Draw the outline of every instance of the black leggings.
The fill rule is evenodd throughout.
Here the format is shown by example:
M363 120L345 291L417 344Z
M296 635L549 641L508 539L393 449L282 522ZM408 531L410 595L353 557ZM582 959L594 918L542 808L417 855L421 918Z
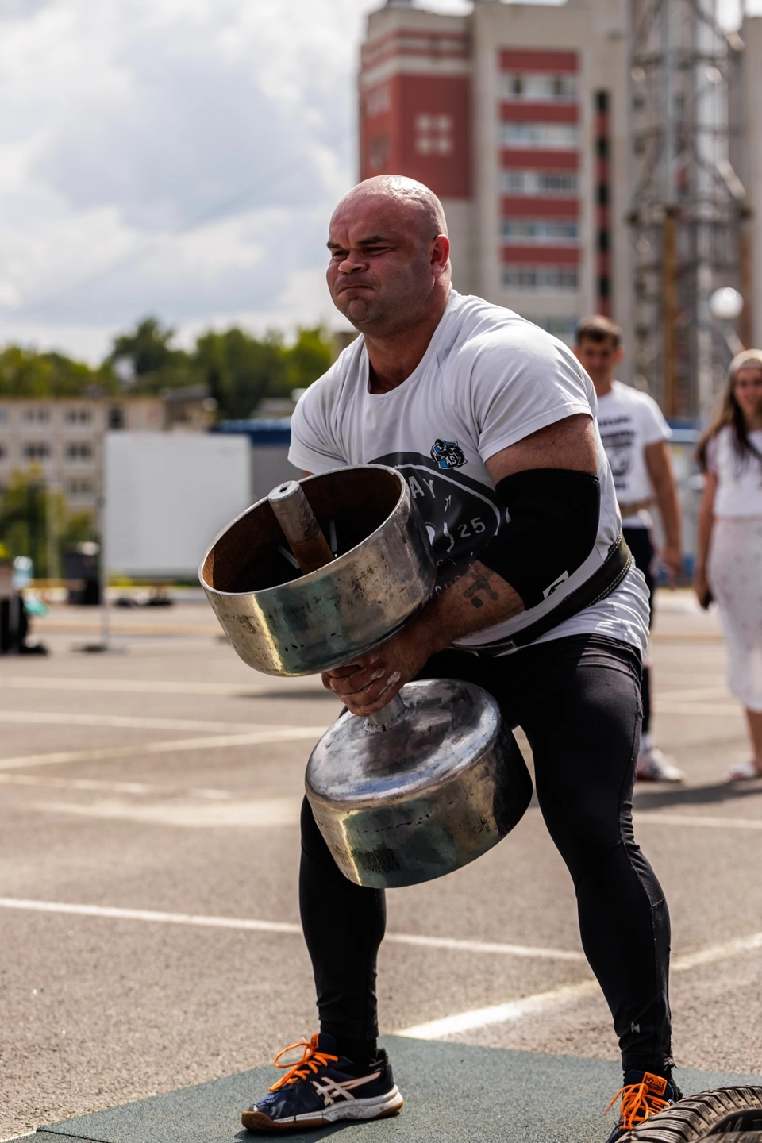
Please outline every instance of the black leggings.
M648 592L649 610L649 629L653 626L655 581L653 571L655 550L650 529L645 527L625 527L623 531L623 536L633 556L635 564L644 575ZM641 730L643 736L650 731L651 719L651 667L647 657L643 665L641 690L643 715Z
M545 823L574 880L583 948L611 1009L625 1067L661 1072L671 1064L671 1034L667 984L671 925L662 889L633 836L632 809L633 770L640 734L640 660L636 651L621 643L592 636L575 636L525 648L508 657L489 659L458 651L447 651L430 659L420 677L460 678L481 685L495 696L509 725L523 727L533 752L537 794ZM358 887L344 877L332 859L306 801L303 806L300 899L302 923L315 974L321 1027L342 1039L371 1040L378 1034L375 984L377 952L385 929L384 891Z

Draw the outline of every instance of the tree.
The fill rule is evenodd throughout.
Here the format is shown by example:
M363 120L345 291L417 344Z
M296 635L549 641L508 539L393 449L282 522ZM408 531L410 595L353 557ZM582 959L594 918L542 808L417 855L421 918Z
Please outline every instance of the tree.
M288 396L293 390L306 388L329 368L336 356L335 344L329 333L322 326L316 327L300 327L297 332L296 342L287 350L286 364L285 391L282 395ZM277 395L274 389L272 395Z
M112 350L107 360L113 364L123 363L128 366L134 378L143 378L148 375L158 373L171 364L176 351L171 348L170 343L176 331L168 327L162 327L158 319L148 315L140 321L133 332L118 335L114 338Z
M41 353L33 349L14 345L9 345L0 350L0 396L24 397L36 399L76 397L92 392L113 392L116 388L115 380L107 368L94 369L87 365L54 351Z
M193 357L193 363L200 377L207 384L209 395L217 401L218 416L222 419L239 419L251 417L262 397L278 392L285 382L286 372L286 355L280 335L270 332L262 339L255 339L237 326L222 332L211 331L198 338Z
M14 472L4 493L0 498L0 540L13 557L21 555L29 556L33 560L34 574L37 578L47 578L59 572L64 551L80 541L95 538L95 523L90 512L69 510L62 492L49 488L40 466L32 466L28 469Z

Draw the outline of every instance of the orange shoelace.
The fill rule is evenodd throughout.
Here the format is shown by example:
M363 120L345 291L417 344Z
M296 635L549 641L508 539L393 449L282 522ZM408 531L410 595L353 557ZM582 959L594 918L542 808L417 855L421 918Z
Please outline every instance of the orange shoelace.
M627 1130L633 1129L654 1115L666 1109L671 1104L663 1098L668 1082L662 1077L646 1072L642 1080L638 1083L626 1085L617 1092L609 1103L607 1110L613 1107L620 1095L622 1101L620 1126Z
M310 1073L315 1074L321 1066L338 1060L338 1056L323 1052L318 1050L318 1033L314 1033L309 1041L304 1039L291 1043L279 1051L273 1059L273 1063L276 1067L288 1069L287 1074L274 1083L270 1088L270 1092L275 1092L288 1085L308 1077ZM296 1061L281 1063L282 1058L289 1053L298 1049L303 1049L302 1057Z

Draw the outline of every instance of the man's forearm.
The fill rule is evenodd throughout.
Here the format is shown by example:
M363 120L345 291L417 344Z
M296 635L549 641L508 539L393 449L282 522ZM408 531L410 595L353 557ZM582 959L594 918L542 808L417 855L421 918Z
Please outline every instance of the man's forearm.
M450 584L425 607L414 622L422 627L434 651L445 649L456 639L499 623L523 611L524 603L517 593L505 580L478 560L468 565L463 574Z
M657 500L663 528L665 547L680 549L681 545L681 537L680 514L676 490L673 482L670 481L668 486L657 489Z

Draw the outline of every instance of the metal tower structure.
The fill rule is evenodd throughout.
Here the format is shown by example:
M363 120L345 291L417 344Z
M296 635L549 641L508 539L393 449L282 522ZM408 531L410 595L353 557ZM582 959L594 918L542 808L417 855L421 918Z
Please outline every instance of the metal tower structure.
M630 220L633 242L635 354L635 383L655 395L667 416L694 420L708 417L732 352L747 344L750 307L749 209L745 189L732 164L740 135L742 41L737 33L726 33L718 19L718 0L629 0L632 185ZM717 289L732 287L746 300L738 321L733 323L712 312L711 300Z

